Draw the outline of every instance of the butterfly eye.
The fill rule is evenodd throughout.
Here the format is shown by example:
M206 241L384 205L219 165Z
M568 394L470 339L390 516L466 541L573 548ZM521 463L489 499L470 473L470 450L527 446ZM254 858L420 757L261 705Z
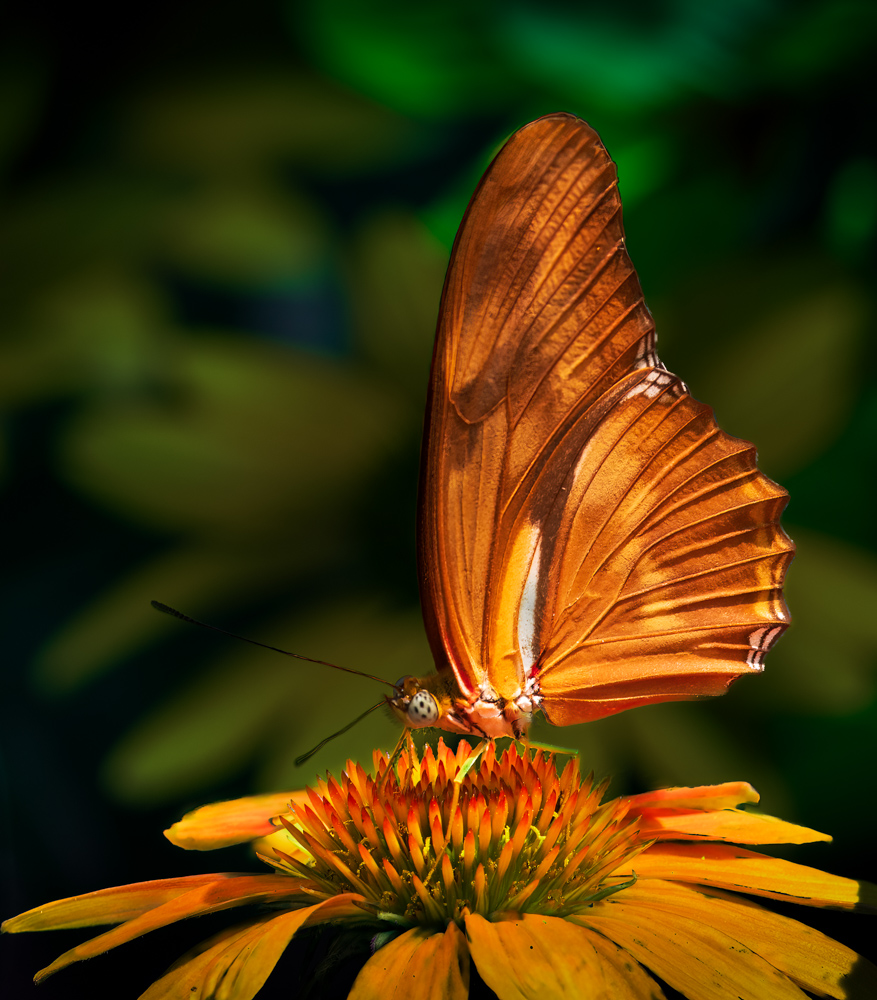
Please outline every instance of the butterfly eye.
M407 709L408 722L413 726L420 727L431 725L439 719L440 709L438 702L430 692L421 689L411 697Z

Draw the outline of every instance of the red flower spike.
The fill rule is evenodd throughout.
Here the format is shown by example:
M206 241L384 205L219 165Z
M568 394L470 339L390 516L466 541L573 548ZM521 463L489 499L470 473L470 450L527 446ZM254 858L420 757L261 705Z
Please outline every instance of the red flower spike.
M385 820L382 826L382 830L384 842L392 863L399 865L403 863L403 851L396 832L395 825L388 816Z
M529 833L532 816L528 810L524 808L522 815L514 820L514 824L512 838L513 850L515 854L520 854L526 839Z
M422 845L412 836L408 836L408 847L410 859L413 866L414 870L421 878L425 876L427 869L427 864L422 849Z
M398 873L397 866L388 858L382 858L382 864L385 874L392 887L393 892L397 894L401 902L407 905L410 895Z
M478 830L478 843L479 857L486 860L490 855L490 851L493 840L493 828L491 813L485 808L481 815L481 819Z
M445 848L446 841L444 831L442 825L442 820L440 812L436 805L435 813L430 809L430 833L433 852L438 856Z
M509 796L506 790L501 788L499 792L499 796L490 813L491 825L491 834L495 843L499 842L503 829L506 827L509 813Z
M467 882L471 880L477 855L476 843L473 829L468 829L464 838L463 843L461 858L463 866L463 877Z
M458 855L462 849L465 830L463 819L462 809L458 806L453 815L451 821L451 832L450 837L453 849Z

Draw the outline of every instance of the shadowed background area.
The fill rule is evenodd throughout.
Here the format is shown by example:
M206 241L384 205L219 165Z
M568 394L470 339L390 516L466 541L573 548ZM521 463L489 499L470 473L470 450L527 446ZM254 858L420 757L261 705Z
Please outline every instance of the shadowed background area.
M848 876L877 878L872 849L877 797L877 529L873 502L877 393L869 362L874 343L877 206L874 85L867 60L877 40L877 9L865 1L636 3L595 11L537 0L492 4L258 0L248 4L153 4L112 18L100 7L29 8L10 15L0 48L0 304L4 554L2 699L3 917L48 900L113 884L193 872L252 868L245 851L188 856L167 844L159 831L200 802L303 785L317 772L394 744L400 727L379 711L297 770L294 758L383 696L380 686L188 627L150 609L153 597L245 636L386 677L427 672L431 662L419 615L413 542L420 430L436 310L452 238L477 179L505 136L528 120L556 110L572 111L597 128L619 168L629 248L657 324L661 359L715 409L723 428L758 444L761 468L792 493L785 526L800 547L787 584L794 623L758 678L743 680L719 702L657 706L568 731L534 726L533 739L581 749L583 768L614 775L613 793L747 778L762 792L764 810L835 834L836 842L789 855ZM185 947L166 935L159 945L94 961L40 987L40 998L139 994ZM5 981L30 996L29 975L73 941L53 935L6 940ZM802 916L872 955L870 923L808 912Z

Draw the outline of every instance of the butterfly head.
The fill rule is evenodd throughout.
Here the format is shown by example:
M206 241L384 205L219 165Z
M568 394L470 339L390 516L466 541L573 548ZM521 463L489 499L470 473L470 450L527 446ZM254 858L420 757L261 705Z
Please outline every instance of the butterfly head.
M417 678L409 675L401 678L395 685L395 695L387 699L394 712L407 727L420 728L437 725L443 713L442 705L438 697Z
M533 709L528 699L524 705L513 704L484 689L476 691L468 696L463 693L453 671L448 667L420 678L409 676L402 677L396 684L394 695L386 699L398 719L409 728L435 727L451 732L479 738L492 738L504 736L519 738L525 734Z

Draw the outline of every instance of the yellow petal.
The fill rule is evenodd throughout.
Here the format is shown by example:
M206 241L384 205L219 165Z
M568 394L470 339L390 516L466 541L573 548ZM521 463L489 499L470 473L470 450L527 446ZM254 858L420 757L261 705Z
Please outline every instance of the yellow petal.
M201 806L186 815L165 832L165 836L176 846L191 850L211 850L265 837L276 832L277 827L272 821L274 817L288 812L289 801L306 802L307 796L305 791L295 791L253 796Z
M759 800L759 793L747 782L739 781L707 786L666 788L628 797L624 800L630 804L630 815L635 815L649 809L682 809L717 810L728 809L744 803L756 804Z
M278 856L274 853L278 850L287 856L306 864L313 860L313 855L294 840L286 829L282 828L269 835L253 841L251 845L256 854L268 859L274 860Z
M686 844L658 843L627 864L613 872L613 876L628 877L635 871L640 878L658 878L706 885L752 893L762 896L808 905L874 911L875 907L874 887L812 868L723 844Z
M450 923L444 933L432 933L422 928L415 928L404 933L377 951L359 973L348 1000L424 1000L467 1000L469 989L469 955L465 939L456 924Z
M832 841L830 836L811 829L768 816L749 813L734 809L723 809L715 811L648 810L641 816L640 831L646 839L709 839L751 844L808 843L818 841Z
M232 996L237 1000L250 1000L262 986L285 948L306 917L307 910L284 913L274 918L262 918L247 926L227 929L181 959L143 994L139 1000L178 1000L183 997L195 997L199 1000Z
M366 915L343 897L335 897L331 900L298 910L260 918L250 924L227 929L193 950L179 961L141 996L141 1000L178 1000L183 997L202 1000L251 1000L262 987L295 933L303 926L342 916Z
M716 890L703 891L681 884L649 879L643 880L623 892L623 901L627 907L642 906L651 921L663 921L663 912L687 916L703 924L718 928L759 955L803 988L818 994L838 998L847 997L846 985L854 979L861 996L877 996L877 968L850 949L807 925L765 909L754 902ZM614 897L598 907L610 915L613 911Z
M162 905L199 887L238 877L234 872L210 874L149 881L104 889L51 902L8 919L2 924L2 930L10 933L34 931L64 929L124 922Z
M104 952L155 929L188 917L258 902L276 902L302 895L298 880L280 875L245 875L226 877L225 881L212 881L139 915L115 928L83 943L64 953L34 978L38 981L75 962Z
M582 1000L661 1000L663 994L655 981L627 955L609 942L561 918L531 914L509 914L493 923L476 914L468 914L464 922L473 959L479 974L489 988L502 1000L549 1000L572 997Z
M806 1000L804 993L786 976L759 956L721 931L690 917L635 904L626 905L620 897L613 907L599 902L588 913L570 919L603 935L632 954L636 960L647 967L690 1000Z
M586 928L582 928L588 935L589 942L603 962L602 971L607 988L603 995L597 994L600 1000L626 1000L628 994L638 1000L665 1000L665 995L658 985L647 972L636 962L631 954L600 934L592 934ZM609 970L610 966L613 971L610 976Z

